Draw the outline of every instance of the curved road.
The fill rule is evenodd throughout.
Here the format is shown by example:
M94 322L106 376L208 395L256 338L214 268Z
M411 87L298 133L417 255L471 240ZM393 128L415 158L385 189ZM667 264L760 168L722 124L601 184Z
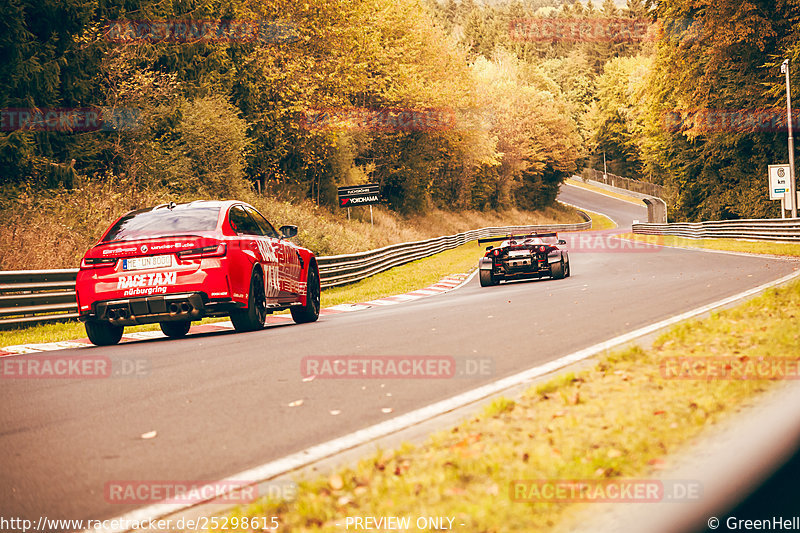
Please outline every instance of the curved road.
M116 366L143 361L147 366L147 374L137 378L73 380L3 380L0 390L0 516L101 519L121 515L139 506L108 503L103 495L106 482L125 480L213 480L223 478L560 357L615 336L786 275L796 269L797 262L665 248L623 251L605 246L601 243L570 252L572 275L569 279L517 282L483 289L476 280L450 293L398 305L324 317L317 324L278 326L247 334L220 333L193 335L181 340L150 340L111 347L59 351L58 356L106 355ZM493 372L482 377L432 380L366 379L302 381L301 358L311 355L361 355L446 356L492 358ZM624 227L634 219L646 219L645 208L566 185L559 199L609 215ZM140 435L157 430L157 437L143 440ZM288 403L303 399L303 405L289 408ZM53 356L54 352L24 358Z

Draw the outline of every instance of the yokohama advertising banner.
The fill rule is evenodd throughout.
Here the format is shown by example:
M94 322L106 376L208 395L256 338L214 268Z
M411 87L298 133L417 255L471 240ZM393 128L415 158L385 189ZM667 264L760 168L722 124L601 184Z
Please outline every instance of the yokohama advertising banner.
M367 184L359 186L338 187L339 207L350 207L371 205L380 203L381 199L378 184Z

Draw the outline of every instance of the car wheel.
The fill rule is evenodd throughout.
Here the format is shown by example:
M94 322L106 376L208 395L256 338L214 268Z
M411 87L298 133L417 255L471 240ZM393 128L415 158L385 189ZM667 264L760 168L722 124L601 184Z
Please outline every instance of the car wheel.
M231 321L236 331L240 332L253 331L262 329L266 320L267 312L266 297L263 276L259 270L255 270L252 274L248 299L248 304L247 308L234 310L230 314Z
M568 259L565 265L565 277L570 277L571 273L569 260Z
M481 286L484 287L497 285L500 281L495 279L491 270L480 270L479 274L480 282Z
M563 279L565 276L565 264L563 258L557 263L552 263L550 267L551 269L551 277L554 279Z
M297 323L309 323L318 320L320 309L320 281L315 266L310 264L308 275L307 286L306 305L299 307L291 307L290 310L293 320Z
M85 327L89 340L94 344L100 346L115 345L120 341L125 327L114 325L108 322L98 321L86 321Z
M174 338L180 338L185 336L189 331L191 323L190 321L167 321L160 323L161 330L167 337Z

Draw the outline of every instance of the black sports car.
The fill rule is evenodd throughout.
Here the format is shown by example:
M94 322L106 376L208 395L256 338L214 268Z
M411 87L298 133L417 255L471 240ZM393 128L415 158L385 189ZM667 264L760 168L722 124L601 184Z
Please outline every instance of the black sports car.
M537 234L516 235L479 239L478 244L502 241L499 246L487 246L485 256L479 260L479 274L481 286L485 287L495 285L504 280L528 279L548 276L554 279L562 279L570 275L569 257L567 250L558 247L566 244L566 240L559 240L556 233L535 233Z

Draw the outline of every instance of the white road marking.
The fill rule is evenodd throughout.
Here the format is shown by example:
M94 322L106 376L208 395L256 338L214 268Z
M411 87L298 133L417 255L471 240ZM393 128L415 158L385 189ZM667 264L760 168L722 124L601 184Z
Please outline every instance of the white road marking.
M544 364L396 417L386 421L312 447L231 476L215 484L248 481L255 483L271 479L361 445L426 421L561 369L664 328L760 293L769 288L783 284L800 276L798 271L762 285L677 315L575 352ZM154 504L117 517L117 523L127 523L158 519L202 502L195 502L191 504ZM111 528L90 531L100 533L121 533L128 530ZM464 281L462 285L472 279L477 271Z

